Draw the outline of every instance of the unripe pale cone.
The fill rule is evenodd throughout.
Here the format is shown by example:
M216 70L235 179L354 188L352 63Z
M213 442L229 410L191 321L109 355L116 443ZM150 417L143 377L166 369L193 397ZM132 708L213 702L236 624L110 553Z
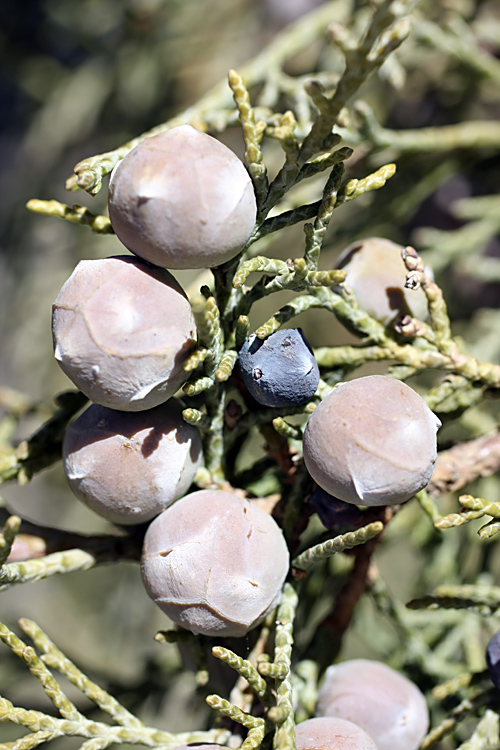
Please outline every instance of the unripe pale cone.
M120 256L99 260L81 261L60 291L53 305L52 327L55 356L62 369L79 389L95 403L114 409L129 411L138 411L151 408L170 399L187 378L182 366L196 341L196 326L189 302L179 284L169 272L133 257Z
M344 284L352 290L362 308L373 317L386 325L402 315L410 315L420 320L426 320L428 313L426 296L422 289L411 290L405 288L406 270L401 254L403 247L387 239L372 237L355 242L348 246L337 259L336 268L345 270L347 274Z
M145 522L157 515L188 490L202 459L202 449L199 430L183 421L181 407L174 399L155 408L139 412L124 412L93 405L67 427L63 443L63 465L69 484L75 495L97 513L118 524L137 524Z
M339 718L326 717L309 719L299 724L295 728L297 750L378 750L374 741L364 730L352 722Z
M388 376L373 375L360 378L335 387L313 412L306 427L303 444L304 461L309 472L318 485L333 496L350 503L372 506L402 503L429 484L437 456L436 433L441 423L415 391L405 384Z
M279 600L282 586L289 567L289 553L281 531L274 519L255 503L227 492L216 490L202 490L185 496L157 517L150 525L145 537L142 560L142 574L147 593L174 622L196 634L240 637L259 624Z
M145 139L120 162L112 173L109 190L109 213L112 226L121 242L133 253L159 266L176 269L191 269L217 266L231 259L243 248L252 233L256 218L256 202L252 182L243 164L233 152L214 138L187 125L182 125L161 134Z
M354 659L329 667L326 671L324 681L318 695L316 715L322 717L337 717L354 722L370 735L380 750L417 750L429 727L429 714L425 699L418 687L404 676L383 663L365 659Z

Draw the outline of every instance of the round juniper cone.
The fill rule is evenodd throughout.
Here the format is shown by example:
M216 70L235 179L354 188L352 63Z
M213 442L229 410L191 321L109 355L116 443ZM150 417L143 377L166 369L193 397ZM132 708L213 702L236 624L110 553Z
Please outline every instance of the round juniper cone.
M361 307L373 317L386 325L394 322L399 316L410 315L424 321L428 316L426 296L422 289L409 290L405 287L406 271L402 256L402 246L384 238L372 237L354 242L343 251L336 262L335 267L347 271L345 286L353 291Z
M263 340L258 338L253 333L244 343L239 353L239 363L243 379L250 393L260 404L271 407L297 406L308 402L315 393L319 382L319 369L311 348L300 329L283 329Z
M142 559L142 576L147 593L172 621L196 634L218 637L242 637L263 621L267 614L278 604L283 584L289 568L289 553L281 529L271 516L255 502L221 490L200 490L184 496L153 520L145 535Z
M429 484L437 457L436 433L441 424L422 398L406 384L384 375L370 375L337 385L315 409L309 420L304 434L303 455L307 470L318 485L335 498L357 505L372 506L395 505L406 501Z
M76 496L93 510L114 523L126 525L143 523L151 519L186 493L202 460L202 450L200 434L196 427L183 421L181 405L174 399L152 409L135 412L119 411L93 404L67 427L63 443L63 466L69 484Z
M424 696L416 685L403 675L382 662L366 659L352 659L328 667L321 687L317 694L316 717L334 717L351 721L366 732L372 739L379 750L417 750L429 727L429 713Z
M252 182L242 162L230 149L216 139L188 125L182 125L168 131L144 139L116 166L111 176L109 191L109 215L113 228L121 242L133 253L158 266L176 269L192 269L217 266L233 258L247 242L253 230L256 217L256 201Z
M154 407L170 399L189 376L182 367L196 342L196 325L190 304L181 286L169 272L137 258L126 256L116 256L107 258L81 261L61 289L53 304L52 325L55 357L62 370L85 395L95 403L111 409L127 411L143 411Z
M351 721L334 717L316 717L300 723L296 726L296 744L297 750L378 750L374 741L364 730Z
M355 506L337 498L328 493L318 485L309 498L309 504L313 507L322 523L326 528L331 530L340 528L347 525L358 526L362 526L364 522L360 510Z

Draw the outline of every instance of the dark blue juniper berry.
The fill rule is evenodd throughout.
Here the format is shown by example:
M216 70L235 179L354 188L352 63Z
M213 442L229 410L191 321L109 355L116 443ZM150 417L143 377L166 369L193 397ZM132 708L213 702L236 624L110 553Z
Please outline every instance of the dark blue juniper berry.
M249 392L260 404L271 407L297 406L308 402L316 391L319 381L319 369L311 348L300 329L284 329L274 333L264 340L257 338L253 333L244 343L239 354L239 363L243 379Z
M490 678L495 686L500 689L500 630L490 640L486 648L486 660Z
M324 526L328 529L338 531L347 526L360 526L364 524L363 514L355 505L345 502L335 497L328 493L317 485L309 499L309 502L315 510Z

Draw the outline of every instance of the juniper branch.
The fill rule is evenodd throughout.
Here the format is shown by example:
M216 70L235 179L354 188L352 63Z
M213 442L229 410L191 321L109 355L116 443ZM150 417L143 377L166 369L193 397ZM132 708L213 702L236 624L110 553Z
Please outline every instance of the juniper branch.
M470 738L459 746L458 750L483 750L498 745L499 737L499 717L498 713L488 708L483 716L480 720Z
M5 564L0 569L0 591L6 590L17 584L39 581L57 574L69 573L79 570L87 570L95 565L97 561L95 556L80 549L74 549L65 551L53 553L37 559Z
M4 625L0 622L0 638L11 650L28 668L33 676L38 680L44 691L60 714L65 719L72 722L78 722L83 718L81 714L63 692L60 686L56 681L45 664L39 658L33 648L28 646Z
M109 219L107 216L93 214L88 208L78 205L69 206L56 200L46 200L32 199L25 205L29 210L36 213L60 218L73 223L89 226L95 233L102 234L115 234Z
M276 680L277 708L282 710L286 717L276 729L274 744L276 750L295 750L295 727L293 707L292 686L290 676L293 639L293 626L298 600L297 595L291 584L286 583L283 589L282 600L277 612L275 643L274 662L280 670L280 674Z
M170 120L137 137L115 150L87 158L77 164L74 170L75 174L66 182L67 190L83 189L95 195L101 189L103 177L138 144L147 137L158 134L181 124L191 124L201 129L212 130L225 129L227 118L221 117L221 110L231 110L232 97L226 81L223 80L206 93L197 103ZM334 0L320 7L317 11L289 26L280 34L252 61L240 69L239 74L249 88L266 80L271 70L279 69L287 59L294 56L299 50L306 48L324 33L336 11L345 12L341 2Z
M260 729L265 723L263 719L252 716L246 713L226 700L217 695L209 695L205 700L210 707L221 712L225 716L242 725L248 729Z
M36 623L28 619L20 619L19 624L23 631L28 635L43 654L42 659L44 663L60 672L81 692L92 701L103 711L112 717L114 721L122 726L133 727L142 727L143 723L126 709L102 688L91 680L72 662L62 652Z
M455 586L439 586L432 595L425 596L408 602L406 606L410 609L464 609L485 616L489 616L500 608L500 590L496 587L481 587L466 585L457 585Z
M230 70L229 75L229 82L238 111L246 148L245 153L245 161L254 184L257 200L259 206L263 204L267 195L268 183L266 170L260 145L264 131L265 123L261 121L256 124L254 112L250 103L250 98L242 77L234 70Z
M20 483L25 483L37 472L51 465L61 457L63 435L69 420L87 403L87 398L77 390L58 394L56 401L58 408L55 414L36 431L28 441L21 442L17 449L13 448L0 457L0 484L17 478Z
M269 686L268 685L251 662L237 655L228 649L223 647L215 647L211 650L214 656L227 664L238 673L241 677L245 679L258 696L268 704L271 698Z
M249 275L254 272L263 272L267 274L286 275L290 274L290 267L286 262L276 259L272 259L262 256L257 256L249 260L243 261L234 277L233 285L236 289L242 287Z
M424 152L429 153L437 152L441 153L457 149L484 150L498 150L500 141L500 124L495 121L470 121L457 124L417 129L397 130L386 129L379 125L370 107L365 102L356 102L356 110L361 118L361 132L374 148L381 150L389 148L398 154L408 154Z
M183 367L184 371L191 372L197 368L201 364L202 364L207 357L211 353L208 349L200 347L195 350L185 361Z
M346 60L346 67L332 96L324 99L323 106L317 119L302 145L298 163L302 165L321 149L321 145L336 123L341 110L370 74L380 67L389 54L401 44L409 33L408 21L404 18L396 19L399 11L406 10L404 2L397 7L395 3L385 2L378 6L363 39L356 44L344 49ZM342 27L338 24L330 28L334 39L342 44L342 37L334 35L339 31L343 31Z
M199 394L207 390L215 385L215 381L212 377L207 376L197 379L184 385L182 389L186 395L191 397Z
M376 521L358 529L353 532L349 532L317 545L307 550L296 557L292 562L292 566L299 570L306 570L311 566L340 552L347 550L364 543L378 535L383 530L384 526L381 521Z
M211 296L207 299L199 295L192 303L193 312L197 324L199 340L203 346L208 350L208 354L204 357L203 362L207 377L212 377L219 364L223 349L223 335L220 322L220 312L215 297Z

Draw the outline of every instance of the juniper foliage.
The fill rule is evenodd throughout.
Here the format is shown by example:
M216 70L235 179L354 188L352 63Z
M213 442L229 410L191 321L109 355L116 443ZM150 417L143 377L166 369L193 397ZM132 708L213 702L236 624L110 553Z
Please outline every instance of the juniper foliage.
M9 661L0 704L0 733L12 724L1 750L28 750L58 738L79 737L82 750L126 745L169 749L186 742L209 742L252 750L269 747L294 750L294 724L313 715L319 678L333 659L362 651L407 673L426 693L434 720L423 749L449 736L447 747L481 750L498 745L499 695L485 672L484 647L498 627L500 506L498 502L500 357L498 342L499 218L498 175L500 80L498 13L487 3L380 0L371 5L330 0L271 36L259 52L207 91L198 66L195 103L177 109L167 121L107 152L81 160L66 183L67 190L93 196L98 208L30 197L29 211L82 226L84 254L108 254L113 231L99 201L110 170L142 139L185 122L233 142L236 130L258 202L257 225L243 253L223 266L185 277L199 332L198 346L184 366L189 379L183 388L184 419L201 430L206 463L196 476L197 488L236 488L249 496L262 496L282 527L294 560L279 606L247 639L221 643L177 630L157 632L159 655L142 660L133 685L116 679L116 697L82 672L34 621L22 618L18 625L34 645L23 642L12 626L0 625L0 639L39 684L46 698L29 709L16 693L14 658ZM337 507L321 524L310 500L315 487L302 462L301 441L307 417L336 383L371 368L411 382L444 423L437 466L430 485L402 507L367 509ZM50 98L32 128L29 165L33 175L48 170L61 156L62 143L76 143L87 135L76 120L50 133L56 107L103 126L104 101L136 103L128 128L159 114L161 76L176 81L167 61L176 53L186 70L201 58L192 29L196 3L152 3L142 9L111 1L99 22L90 2L77 11L55 2L51 10L60 27L84 34L95 25L96 50L84 66L57 71L44 60ZM0 589L4 593L25 583L94 575L118 580L124 561L137 567L144 528L76 531L26 519L5 489L8 501L1 506ZM238 350L251 331L262 339L305 312L299 323L311 333L322 380L310 404L282 409L248 406L237 370ZM59 461L65 427L87 401L78 391L59 393L54 406L9 387L0 389L0 483L26 484ZM384 235L409 246L403 254L409 288L422 287L427 299L428 321L405 319L386 327L366 314L344 282L345 273L331 268L334 253L353 240L372 234ZM114 30L131 54L116 84L106 66L102 36ZM216 0L212 3L226 23L216 29L225 69L238 57L226 30L242 20ZM170 700L187 722L181 732L163 729L160 706ZM162 41L150 30L168 23L187 29L185 50L174 35ZM190 728L186 718L196 693L212 709ZM391 569L407 565L408 553L417 570L400 590ZM48 610L76 606L67 589L46 600ZM187 673L194 673L185 702L175 695ZM19 295L29 292L34 277L20 274ZM53 272L60 261L44 243ZM69 243L67 230L54 229L52 236ZM149 33L149 51L137 40ZM268 9L268 28L279 19ZM241 1L237 13L251 12ZM38 75L33 67L27 89Z

